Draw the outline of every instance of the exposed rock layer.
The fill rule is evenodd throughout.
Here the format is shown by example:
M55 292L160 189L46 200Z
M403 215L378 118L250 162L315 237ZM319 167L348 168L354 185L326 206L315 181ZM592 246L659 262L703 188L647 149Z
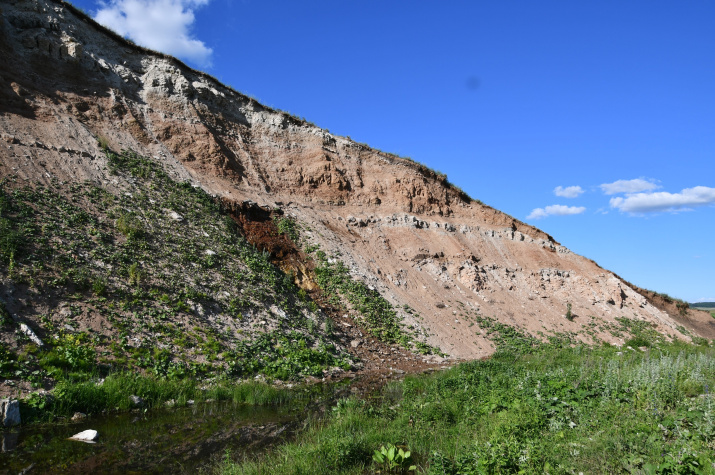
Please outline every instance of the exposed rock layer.
M115 149L131 149L158 160L175 178L190 181L231 203L249 200L283 211L309 226L303 236L330 254L340 252L354 275L367 281L398 307L410 306L420 317L405 313L406 322L430 333L429 341L455 357L474 358L489 354L494 348L478 326L468 326L463 317L473 311L525 329L532 333L575 332L586 342L597 336L607 341L621 342L601 325L622 317L652 321L661 333L683 339L679 325L710 336L713 325L705 314L691 312L689 319L677 321L615 275L558 244L550 236L503 213L469 199L442 176L419 165L338 136L279 111L272 110L169 57L141 49L108 32L65 3L51 0L5 1L0 14L0 134L0 176L16 176L22 180L87 180L113 187L98 139ZM563 318L570 303L574 321Z

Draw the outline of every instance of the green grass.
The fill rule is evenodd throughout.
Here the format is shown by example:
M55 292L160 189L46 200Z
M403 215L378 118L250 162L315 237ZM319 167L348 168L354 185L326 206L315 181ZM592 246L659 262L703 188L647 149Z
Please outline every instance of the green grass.
M256 405L279 404L302 397L302 393L295 391L290 393L286 390L276 388L264 383L250 382L238 384L225 381L209 385L190 379L174 380L139 375L135 373L114 373L99 381L72 382L62 381L47 397L36 393L21 401L21 416L24 423L52 421L57 419L71 417L76 411L92 415L107 411L126 411L134 407L129 397L133 395L143 398L144 402L142 407L148 409L165 405L168 400L179 406L185 405L189 400L199 403L209 400L218 401L225 400Z
M254 460L233 462L228 457L214 468L214 472L227 474L370 473L378 469L372 458L373 452L390 443L409 451L418 473L447 474L508 473L715 473L715 401L711 392L715 381L715 349L674 343L651 348L649 352L621 351L614 347L541 348L529 353L499 352L489 360L466 363L436 375L410 377L387 386L374 404L353 398L339 401L326 420L314 421L296 440Z

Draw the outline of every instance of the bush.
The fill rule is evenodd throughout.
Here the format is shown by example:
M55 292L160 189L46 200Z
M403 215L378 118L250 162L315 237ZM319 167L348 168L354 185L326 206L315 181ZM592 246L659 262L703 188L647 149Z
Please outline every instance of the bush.
M650 347L651 345L651 341L642 336L637 336L631 339L630 339L625 342L625 345L633 348L640 347Z
M141 238L144 233L144 229L140 220L132 213L126 213L119 217L116 224L117 230L129 239L131 240Z

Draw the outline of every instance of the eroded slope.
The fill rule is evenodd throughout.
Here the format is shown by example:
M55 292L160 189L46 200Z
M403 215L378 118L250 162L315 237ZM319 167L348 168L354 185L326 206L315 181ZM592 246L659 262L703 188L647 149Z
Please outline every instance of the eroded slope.
M121 190L112 178L100 143L115 150L128 149L153 158L177 181L187 180L231 204L250 200L270 209L278 208L302 225L300 246L319 247L328 257L345 263L353 276L371 286L393 305L404 322L446 353L459 358L475 358L494 352L493 336L475 318L487 316L541 338L558 334L589 342L600 340L621 343L628 337L618 319L644 321L669 338L683 338L713 326L704 315L693 315L691 321L674 319L612 273L559 245L547 234L465 196L442 176L410 161L334 135L314 125L266 107L169 57L143 50L106 31L62 1L11 1L2 7L0 50L3 57L0 85L1 175L49 184L53 180L73 182L87 180L110 191ZM311 286L311 278L297 283Z

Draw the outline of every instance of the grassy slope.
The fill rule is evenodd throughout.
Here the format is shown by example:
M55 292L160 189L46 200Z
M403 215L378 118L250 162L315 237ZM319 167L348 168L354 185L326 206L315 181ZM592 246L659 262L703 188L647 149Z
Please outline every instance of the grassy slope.
M218 473L364 473L386 468L372 460L373 451L391 443L412 452L404 467L415 464L417 473L451 474L494 473L715 473L715 402L711 393L715 379L715 349L682 344L664 344L645 353L635 350L620 351L613 347L542 348L530 353L501 352L489 360L463 364L439 375L409 377L384 389L380 401L372 405L354 398L340 401L327 421L316 422L294 442L283 446L258 461L234 463L228 459L214 470Z
M350 357L335 346L314 306L279 269L240 236L231 217L210 196L188 184L175 182L154 163L129 152L109 153L111 171L122 192L113 193L89 183L73 184L54 183L51 187L19 187L9 179L0 182L0 281L4 295L11 288L14 296L0 304L0 378L10 385L29 380L35 386L92 381L110 374L128 371L168 379L242 379L258 373L283 379L320 376L331 367L349 368ZM10 316L11 309L47 343L41 348L29 341Z

